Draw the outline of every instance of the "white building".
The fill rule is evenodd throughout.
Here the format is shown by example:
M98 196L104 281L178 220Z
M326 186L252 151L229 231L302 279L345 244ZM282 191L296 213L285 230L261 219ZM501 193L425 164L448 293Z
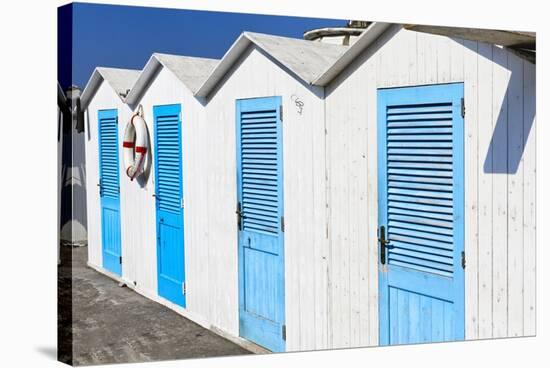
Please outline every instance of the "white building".
M121 235L122 218L127 216L122 210L120 201L124 170L122 156L122 149L118 144L123 141L124 125L133 112L122 100L139 75L139 71L113 68L96 68L81 96L81 108L84 112L85 130L85 147L87 175L88 251L88 265L104 269L114 276L122 274L122 261L126 256L127 250L122 246L125 242ZM100 145L100 137L103 132L103 140Z

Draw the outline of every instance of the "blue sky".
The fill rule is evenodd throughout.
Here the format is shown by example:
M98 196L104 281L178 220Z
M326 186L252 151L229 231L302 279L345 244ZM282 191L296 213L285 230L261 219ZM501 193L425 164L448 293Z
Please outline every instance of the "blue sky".
M73 84L84 87L95 67L100 66L141 69L153 52L157 52L214 58L221 58L230 46L243 31L250 31L299 38L303 38L303 32L310 29L329 26L345 25L346 20L292 17L170 9L77 3L60 8L58 14L58 80L64 89ZM71 43L73 49L72 76L71 80L69 51Z

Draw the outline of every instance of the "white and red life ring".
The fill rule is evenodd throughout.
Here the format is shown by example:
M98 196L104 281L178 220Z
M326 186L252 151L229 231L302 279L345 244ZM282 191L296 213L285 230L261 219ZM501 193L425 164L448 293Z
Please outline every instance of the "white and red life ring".
M124 162L127 176L132 180L144 172L144 168L148 149L148 139L147 126L142 116L141 106L139 111L133 114L125 129L123 145L124 156Z

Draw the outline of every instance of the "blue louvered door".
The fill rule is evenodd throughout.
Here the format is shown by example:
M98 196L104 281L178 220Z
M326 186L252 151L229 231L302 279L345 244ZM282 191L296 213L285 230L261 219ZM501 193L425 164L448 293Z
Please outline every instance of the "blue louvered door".
M464 339L464 270L462 264L464 245L464 177L463 147L464 143L464 121L462 113L463 83L388 89L378 90L378 142L379 266L379 289L380 345L446 341Z
M158 292L160 296L184 308L186 304L185 291L183 216L183 203L181 125L181 105L175 105L168 105L154 106L153 111L154 115L155 155L155 189L157 233L157 264Z
M239 310L240 336L250 340L273 351L284 351L286 337L284 291L283 193L282 180L282 131L280 115L281 103L280 97L270 97L241 100L237 100L236 106L237 122L237 173L238 199L237 210L238 214L239 290Z
M120 225L120 208L119 175L118 126L118 118L116 109L98 111L99 167L99 184L101 215L101 228L103 268L111 272L120 276L122 267Z

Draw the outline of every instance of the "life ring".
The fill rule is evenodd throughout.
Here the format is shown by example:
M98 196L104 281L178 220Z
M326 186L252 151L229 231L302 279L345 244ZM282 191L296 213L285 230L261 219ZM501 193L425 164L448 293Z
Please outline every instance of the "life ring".
M142 116L142 111L141 106L138 112L134 113L125 128L124 139L123 141L124 161L127 176L132 180L144 172L144 167L148 146L148 141L147 126Z

